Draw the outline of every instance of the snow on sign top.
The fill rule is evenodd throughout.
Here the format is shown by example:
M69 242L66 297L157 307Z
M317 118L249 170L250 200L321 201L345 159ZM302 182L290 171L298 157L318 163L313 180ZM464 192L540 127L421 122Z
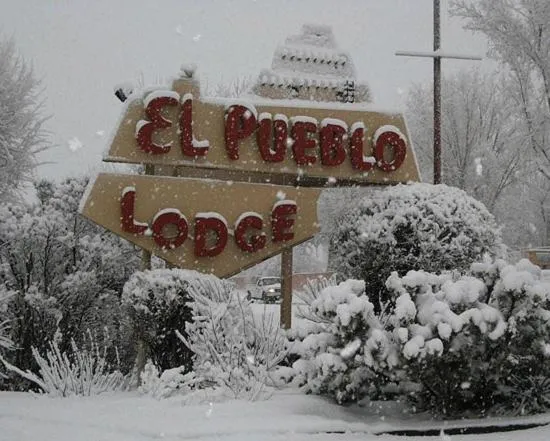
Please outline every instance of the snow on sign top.
M172 85L172 89L145 92L142 96L134 93L124 109L120 124L115 133L105 160L112 162L143 163L181 167L189 177L189 170L223 171L225 177L230 171L232 180L238 181L282 183L305 186L323 186L330 182L363 185L401 183L420 180L415 158L402 114L376 111L359 104L327 103L322 106L298 104L291 100L287 101L251 98L247 100L221 99L200 99L199 84L192 78L177 78Z
M278 46L274 54L271 68L262 70L254 87L254 93L260 96L275 98L298 98L311 100L356 103L370 101L370 92L367 85L357 81L355 69L350 54L338 48L332 29L328 26L316 25L304 25L300 34L288 37L283 44Z

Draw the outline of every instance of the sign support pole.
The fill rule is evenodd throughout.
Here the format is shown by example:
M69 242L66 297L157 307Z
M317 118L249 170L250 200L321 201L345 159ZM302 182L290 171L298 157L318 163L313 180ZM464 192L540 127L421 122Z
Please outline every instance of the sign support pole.
M483 59L479 56L475 56L441 53L441 31L440 8L440 0L433 0L433 52L419 52L397 51L395 55L400 56L423 57L433 58L433 102L434 108L433 131L434 135L433 142L433 184L439 184L442 182L441 161L442 152L441 133L441 60L444 58L470 60L479 61Z
M141 271L151 270L151 256L152 258L151 252L144 248L142 249L141 264ZM145 175L154 175L155 173L155 166L152 164L145 164Z
M433 184L441 184L441 57L434 57L433 71L434 79L434 151L434 167ZM440 0L434 0L433 13L433 31L434 35L433 48L434 52L440 51L441 45L440 12Z
M283 329L290 329L292 324L292 284L293 262L293 247L290 247L283 250L281 256L281 294L282 298L280 310L280 324Z

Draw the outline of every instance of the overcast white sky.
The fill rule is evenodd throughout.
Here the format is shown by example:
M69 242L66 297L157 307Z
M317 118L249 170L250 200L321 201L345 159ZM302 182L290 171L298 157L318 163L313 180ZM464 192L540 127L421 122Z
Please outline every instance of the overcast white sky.
M395 57L395 50L432 50L432 0L163 0L151 1L129 0L0 0L0 36L14 38L21 54L34 65L37 76L44 82L45 114L52 115L47 124L54 146L42 158L55 163L39 167L38 175L58 178L88 172L98 167L109 134L123 106L113 95L113 86L125 81L138 81L142 76L147 84L177 74L182 63L195 62L198 66L201 79L211 85L258 73L260 69L270 66L274 49L287 35L299 33L302 23L330 24L340 48L349 51L355 63L359 79L366 80L372 89L375 103L384 107L403 108L404 94L413 82L431 82L432 60ZM486 46L484 39L463 30L458 20L450 19L447 13L447 0L442 0L443 49L448 51L485 54ZM444 73L475 67L480 62L444 61ZM74 141L75 137L82 143L81 149Z

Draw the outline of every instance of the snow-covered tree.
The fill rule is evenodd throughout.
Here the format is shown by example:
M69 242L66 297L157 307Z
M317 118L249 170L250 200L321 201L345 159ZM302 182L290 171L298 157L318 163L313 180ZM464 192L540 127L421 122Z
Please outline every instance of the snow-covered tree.
M500 78L475 71L467 72L463 71L453 76L446 77L443 82L442 105L442 140L444 147L442 153L443 183L460 188L484 203L490 211L494 213L496 205L510 186L516 183L526 162L525 155L520 147L523 139L517 132L517 123L514 116L514 107L507 96L507 82ZM433 92L431 87L417 85L410 92L407 105L407 114L409 125L421 168L424 176L430 176L433 165Z
M468 0L454 0L452 12L465 20L466 28L483 34L487 37L490 47L489 55L496 59L502 66L507 77L507 98L515 111L514 116L518 122L517 135L523 137L518 146L524 156L532 156L530 163L531 168L528 177L534 177L528 184L535 189L540 186L540 177L550 181L550 25L550 3L546 0L480 0L475 2ZM543 244L550 244L550 236L544 235ZM541 220L550 218L547 207ZM547 226L538 231L545 230L550 231L550 227ZM530 209L538 211L540 207L530 207Z
M474 2L467 0L453 0L453 14L463 18L467 21L466 28L474 31L483 33L488 39L490 46L490 54L495 58L509 67L512 71L519 87L523 92L526 100L541 100L543 115L540 116L546 120L546 129L550 115L550 5L547 0L481 0ZM528 112L526 116L526 123L541 124L534 114L529 114L530 108L521 110ZM548 152L545 148L541 153Z
M376 195L357 201L356 207L348 212L333 236L330 262L333 270L345 278L365 280L367 294L378 311L387 299L385 281L394 270L403 275L411 269L421 269L436 272L446 270L466 270L472 262L480 259L485 253L496 254L502 252L502 244L498 227L493 217L482 204L461 190L444 185L414 184L393 186Z
M278 316L266 314L261 318L256 317L247 299L231 289L230 285L213 276L199 275L194 272L186 272L196 274L190 288L192 300L193 319L185 324L186 337L179 333L180 338L187 348L193 352L193 368L198 386L220 388L233 398L243 398L253 400L262 398L265 386L271 384L269 375L286 356L286 340L282 331L278 325Z
M547 381L550 370L549 348L550 330L548 319L550 312L550 286L541 280L541 271L525 259L511 266L502 260L475 263L462 275L455 273L437 274L414 270L401 277L394 272L386 282L395 305L388 317L386 329L393 335L393 340L399 343L401 360L399 366L404 368L409 379L420 384L422 388L409 396L419 410L427 410L450 417L469 415L479 416L491 413L533 413L545 411L550 407L550 388Z
M111 340L102 343L101 338L120 341L122 355L132 352L122 333L124 329L121 325L122 317L119 299L123 284L140 263L135 248L123 240L97 227L78 215L78 204L87 183L87 178L77 179L69 179L59 184L38 184L39 202L31 205L7 203L0 205L0 287L11 294L8 300L5 316L9 323L9 335L17 349L7 355L11 363L24 370L33 369L34 361L31 351L32 347L43 353L47 351L49 342L57 338L61 351L69 351L73 339L81 348L88 329L92 332L99 343L111 344Z
M394 347L375 312L374 307L365 293L365 282L357 280L348 280L336 286L324 286L308 307L307 319L314 321L317 325L303 340L295 343L292 352L301 358L292 365L299 381L303 382L309 392L329 396L340 404L358 401L367 396L374 398L379 392L380 386L388 381L391 376L390 370L398 364L398 357Z
M9 322L5 319L7 308L7 301L9 296L11 296L11 293L7 292L4 287L0 286L0 355L3 350L9 349L13 349L13 343L8 336L8 332Z
M40 83L36 78L31 67L17 52L13 40L0 41L0 189L0 202L9 200L15 197L22 184L31 180L36 163L36 154L47 147L46 135L43 129L44 118L41 114L40 89Z
M181 345L174 331L184 331L187 322L191 321L191 306L192 298L189 291L196 289L197 281L201 277L199 273L177 269L160 269L133 273L124 286L122 296L122 302L129 315L133 334L133 340L142 346L143 354L138 351L137 369L140 374L145 365L146 358L151 358L153 362L161 371L182 366L186 373L192 369L191 358L192 354L185 346Z

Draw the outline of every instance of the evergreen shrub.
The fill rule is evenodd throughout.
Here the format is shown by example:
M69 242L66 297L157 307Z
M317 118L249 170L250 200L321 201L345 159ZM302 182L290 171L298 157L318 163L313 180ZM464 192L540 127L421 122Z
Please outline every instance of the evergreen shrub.
M363 199L345 216L332 237L329 261L330 267L344 279L350 278L366 281L365 290L378 312L389 298L385 283L390 274L395 271L402 276L411 270L422 270L430 272L449 270L466 271L472 262L479 260L486 254L500 256L503 251L501 236L494 218L482 204L459 189L447 186L418 183L407 185L399 185Z

